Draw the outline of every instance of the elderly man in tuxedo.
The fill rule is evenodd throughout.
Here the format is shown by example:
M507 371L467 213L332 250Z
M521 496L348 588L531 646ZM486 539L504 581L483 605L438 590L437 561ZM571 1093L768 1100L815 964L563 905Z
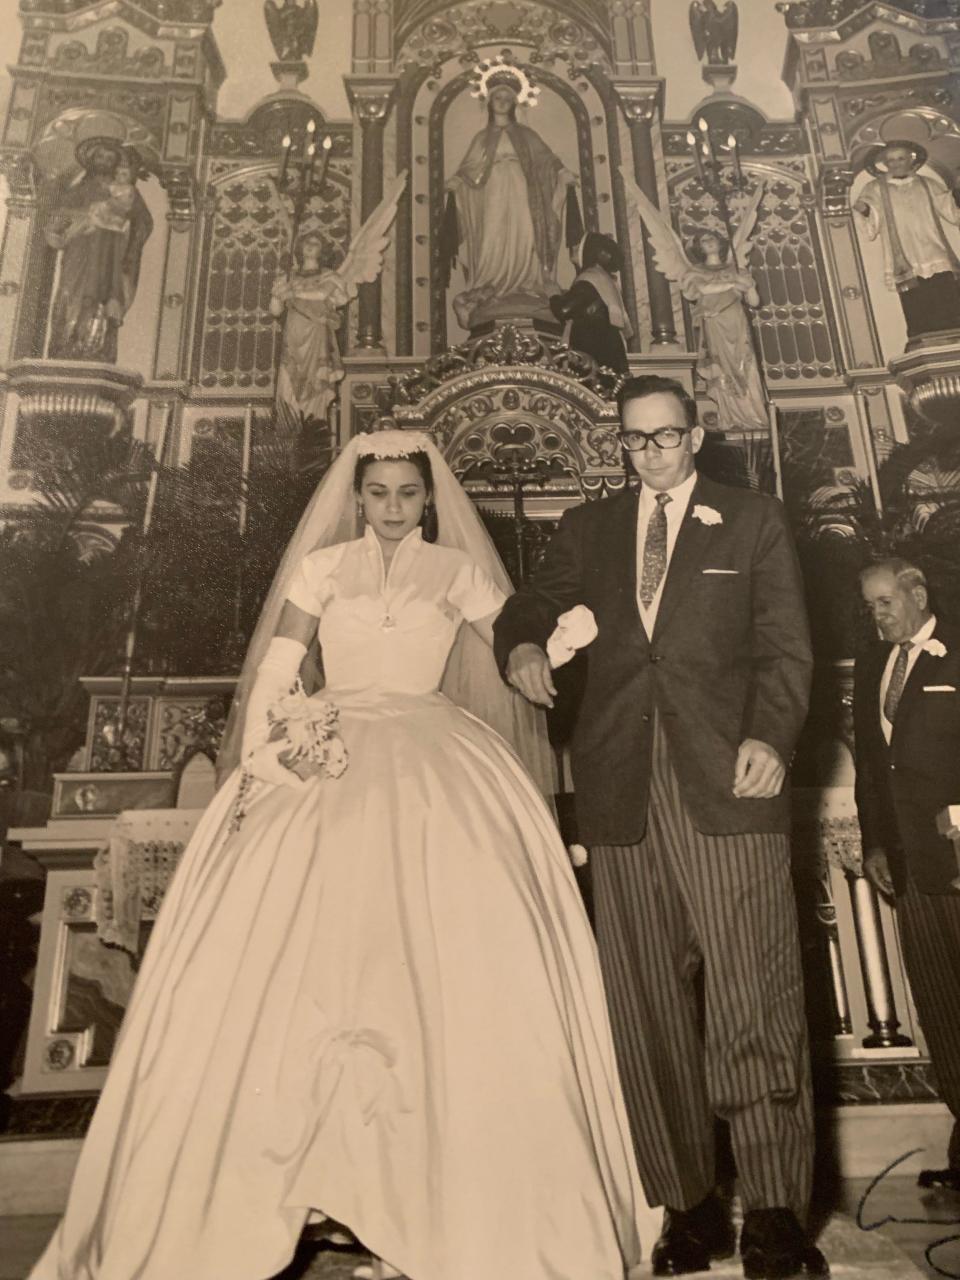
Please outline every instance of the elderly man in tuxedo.
M855 668L856 795L867 875L881 892L896 898L897 918L906 968L942 1095L955 1120L946 1169L924 1171L921 1184L939 1184L960 1191L960 870L953 845L937 831L936 816L946 805L960 803L960 629L948 625L931 612L924 575L918 567L903 559L891 559L868 566L861 574L861 592L876 625L881 642L859 656Z
M598 942L640 1172L649 1203L665 1205L664 1226L652 1258L654 1275L677 1275L709 1268L710 1260L732 1254L736 1242L727 1207L716 1193L715 1116L729 1121L745 1217L740 1243L744 1274L752 1280L828 1272L801 1225L809 1197L813 1143L811 1094L795 904L792 894L785 773L806 714L812 665L798 564L783 510L774 498L714 483L697 473L694 458L703 441L694 402L678 382L653 376L627 379L620 392L621 441L638 487L566 511L534 579L508 601L496 625L497 655L508 680L532 701L551 706L556 693L544 647L561 613L582 604L595 615L599 633L586 650L586 683L571 744L578 836L589 848ZM705 1008L702 1027L697 988L702 974Z

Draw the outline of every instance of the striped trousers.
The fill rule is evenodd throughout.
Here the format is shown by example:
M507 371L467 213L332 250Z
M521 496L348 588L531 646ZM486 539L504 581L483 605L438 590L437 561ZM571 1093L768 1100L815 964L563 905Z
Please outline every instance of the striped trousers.
M805 1219L813 1163L813 1112L796 911L792 888L788 837L779 834L705 835L696 830L684 806L661 726L656 724L646 833L638 845L593 847L591 860L596 929L622 1083L643 1186L649 1202L685 1210L715 1188L715 1116L728 1120L744 1209L786 1206ZM701 976L705 1013L701 1020L698 993Z
M906 970L942 1097L955 1119L948 1157L949 1166L960 1170L960 894L931 895L919 892L908 879L908 887L897 899L897 917Z

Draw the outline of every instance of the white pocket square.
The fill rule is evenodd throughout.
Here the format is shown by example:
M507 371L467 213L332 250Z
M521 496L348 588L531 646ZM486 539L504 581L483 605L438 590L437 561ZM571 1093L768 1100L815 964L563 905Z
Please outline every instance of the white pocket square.
M956 686L950 685L927 685L929 686L923 686L923 692L956 692Z
M740 571L735 569L719 568L707 568L700 571L706 575L738 575Z

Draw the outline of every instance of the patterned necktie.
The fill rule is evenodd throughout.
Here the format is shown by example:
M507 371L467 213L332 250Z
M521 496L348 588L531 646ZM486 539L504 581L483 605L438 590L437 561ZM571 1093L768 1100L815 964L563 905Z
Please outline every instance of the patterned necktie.
M913 647L911 641L900 643L890 680L884 699L883 708L883 714L892 725L894 721L904 688L906 680L909 650Z
M667 567L667 520L665 507L672 499L668 493L658 493L655 500L657 504L648 521L644 543L640 589L639 593L642 604L648 609L651 605Z

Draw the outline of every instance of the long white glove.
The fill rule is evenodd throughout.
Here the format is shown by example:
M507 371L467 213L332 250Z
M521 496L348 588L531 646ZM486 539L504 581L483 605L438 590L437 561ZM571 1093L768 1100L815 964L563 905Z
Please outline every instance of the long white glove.
M279 756L289 748L283 740L270 741L271 726L267 713L269 708L288 694L297 679L306 648L302 642L286 637L274 636L259 667L249 695L244 727L241 755L243 766L254 777L269 783L297 789L303 785L303 779L279 762Z

